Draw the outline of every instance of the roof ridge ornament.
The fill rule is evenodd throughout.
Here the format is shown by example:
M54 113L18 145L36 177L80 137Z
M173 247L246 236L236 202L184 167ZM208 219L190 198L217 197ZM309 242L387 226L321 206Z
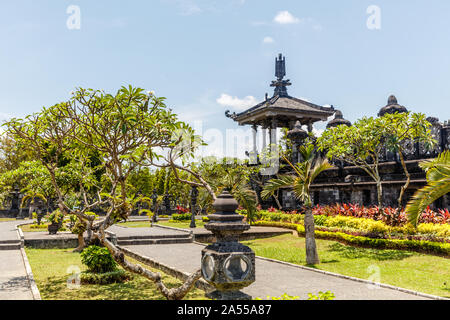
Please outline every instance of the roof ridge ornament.
M284 58L281 53L275 59L275 75L277 79L278 80L272 81L271 86L275 88L274 92L274 96L278 95L282 97L286 97L288 96L286 87L291 85L290 80L283 80L286 74L285 56Z

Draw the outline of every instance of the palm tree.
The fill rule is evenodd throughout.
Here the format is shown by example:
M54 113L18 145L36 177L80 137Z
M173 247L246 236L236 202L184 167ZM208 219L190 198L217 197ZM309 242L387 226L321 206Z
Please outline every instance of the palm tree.
M305 208L305 215L304 222L305 230L306 256L307 264L311 265L320 263L317 250L314 233L315 228L314 219L312 212L312 203L310 193L310 186L318 175L322 172L332 167L328 160L316 156L314 149L314 145L311 144L299 147L299 151L304 160L294 165L283 155L283 157L289 164L293 168L296 175L281 175L276 179L272 179L266 183L262 192L262 198L267 199L277 190L281 188L292 188L294 194L298 200L302 201Z
M450 151L448 150L439 155L437 158L430 160L425 160L418 165L425 171L428 184L424 187L416 192L406 208L406 213L409 221L416 227L421 213L425 210L427 206L431 204L438 199L450 192Z

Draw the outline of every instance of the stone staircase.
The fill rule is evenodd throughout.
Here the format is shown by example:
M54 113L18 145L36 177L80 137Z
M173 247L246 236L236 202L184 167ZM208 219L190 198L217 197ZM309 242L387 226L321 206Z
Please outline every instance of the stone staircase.
M18 240L0 240L0 250L20 250L21 246L21 242Z
M193 236L187 233L186 234L172 235L159 235L151 236L153 235L137 236L127 236L117 237L117 244L121 246L136 245L164 244L185 243L189 243L193 242Z
M126 228L118 226L113 226L106 232L111 241L120 246L142 245L163 244L193 243L194 237L192 233L188 231L172 230L164 228L155 227L146 229L142 228Z

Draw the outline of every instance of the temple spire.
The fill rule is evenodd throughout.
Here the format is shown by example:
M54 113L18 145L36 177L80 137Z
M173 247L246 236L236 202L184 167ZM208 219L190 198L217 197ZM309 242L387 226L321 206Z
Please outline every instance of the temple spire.
M285 57L282 57L282 54L280 53L278 58L275 58L275 75L278 81L281 81L284 77L286 75L285 62Z
M272 81L271 86L275 88L274 92L274 96L278 95L284 97L288 96L286 87L291 85L290 80L283 80L283 79L286 74L285 61L285 56L284 58L280 52L278 58L275 58L275 75L277 79L276 81Z

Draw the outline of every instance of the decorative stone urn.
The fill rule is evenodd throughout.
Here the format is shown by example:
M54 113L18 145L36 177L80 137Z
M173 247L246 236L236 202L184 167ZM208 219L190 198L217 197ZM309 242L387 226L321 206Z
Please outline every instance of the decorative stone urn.
M255 253L248 247L238 242L239 235L251 227L242 221L244 217L234 212L238 207L238 203L229 192L225 191L216 200L213 205L217 213L209 215L210 222L205 225L205 228L213 233L216 238L216 242L206 247L202 251L202 256L201 265L203 278L209 283L214 286L217 290L207 294L207 297L219 300L248 300L252 298L239 290L248 286L255 281Z

